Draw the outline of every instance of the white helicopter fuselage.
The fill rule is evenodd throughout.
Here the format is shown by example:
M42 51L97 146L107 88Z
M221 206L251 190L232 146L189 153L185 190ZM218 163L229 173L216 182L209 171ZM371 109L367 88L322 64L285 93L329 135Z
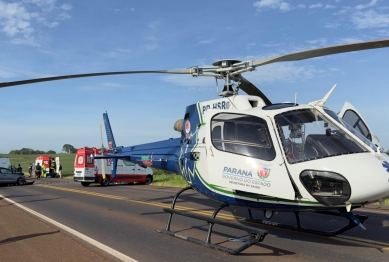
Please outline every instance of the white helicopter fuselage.
M197 142L195 146L182 147L180 159L181 173L195 189L219 200L232 204L263 208L283 209L288 208L321 209L350 206L357 207L389 196L389 157L352 129L326 109L309 105L279 104L266 106L260 97L237 95L196 104L198 118L184 119L183 135L190 139L195 138ZM192 166L191 161L183 156L189 151L197 157ZM194 132L193 125L198 127Z

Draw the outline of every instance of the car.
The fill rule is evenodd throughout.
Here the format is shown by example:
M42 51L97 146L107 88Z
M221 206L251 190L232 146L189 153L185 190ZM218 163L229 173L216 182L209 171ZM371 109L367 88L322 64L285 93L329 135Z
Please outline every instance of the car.
M12 173L12 171L10 169L2 167L0 167L0 184L4 186L10 184L23 185L27 182L23 173Z

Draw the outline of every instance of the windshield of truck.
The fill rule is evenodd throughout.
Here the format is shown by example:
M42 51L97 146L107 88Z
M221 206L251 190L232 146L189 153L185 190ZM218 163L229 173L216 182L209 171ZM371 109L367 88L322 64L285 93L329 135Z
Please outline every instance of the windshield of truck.
M278 131L281 138L283 149L289 163L294 163L318 159L340 155L367 152L367 149L353 139L345 132L334 125L323 115L315 109L300 109L279 114L274 117L277 125Z

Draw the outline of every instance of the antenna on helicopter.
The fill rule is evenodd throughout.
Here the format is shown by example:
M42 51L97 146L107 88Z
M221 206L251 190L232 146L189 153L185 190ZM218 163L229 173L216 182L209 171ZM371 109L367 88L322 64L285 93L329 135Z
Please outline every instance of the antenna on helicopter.
M298 105L297 104L297 92L295 92L295 101L294 106Z
M325 96L320 100L314 101L307 104L311 106L316 106L323 107L325 103L328 99L336 87L337 85L336 83Z

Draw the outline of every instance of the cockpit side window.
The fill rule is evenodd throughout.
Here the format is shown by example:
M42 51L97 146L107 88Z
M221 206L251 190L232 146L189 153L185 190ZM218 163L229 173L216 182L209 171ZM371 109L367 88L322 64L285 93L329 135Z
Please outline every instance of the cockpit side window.
M270 137L266 121L258 117L236 114L231 114L221 113L212 118L212 129L211 137L213 145L219 150L242 155L269 161L273 160L276 155L274 147Z

